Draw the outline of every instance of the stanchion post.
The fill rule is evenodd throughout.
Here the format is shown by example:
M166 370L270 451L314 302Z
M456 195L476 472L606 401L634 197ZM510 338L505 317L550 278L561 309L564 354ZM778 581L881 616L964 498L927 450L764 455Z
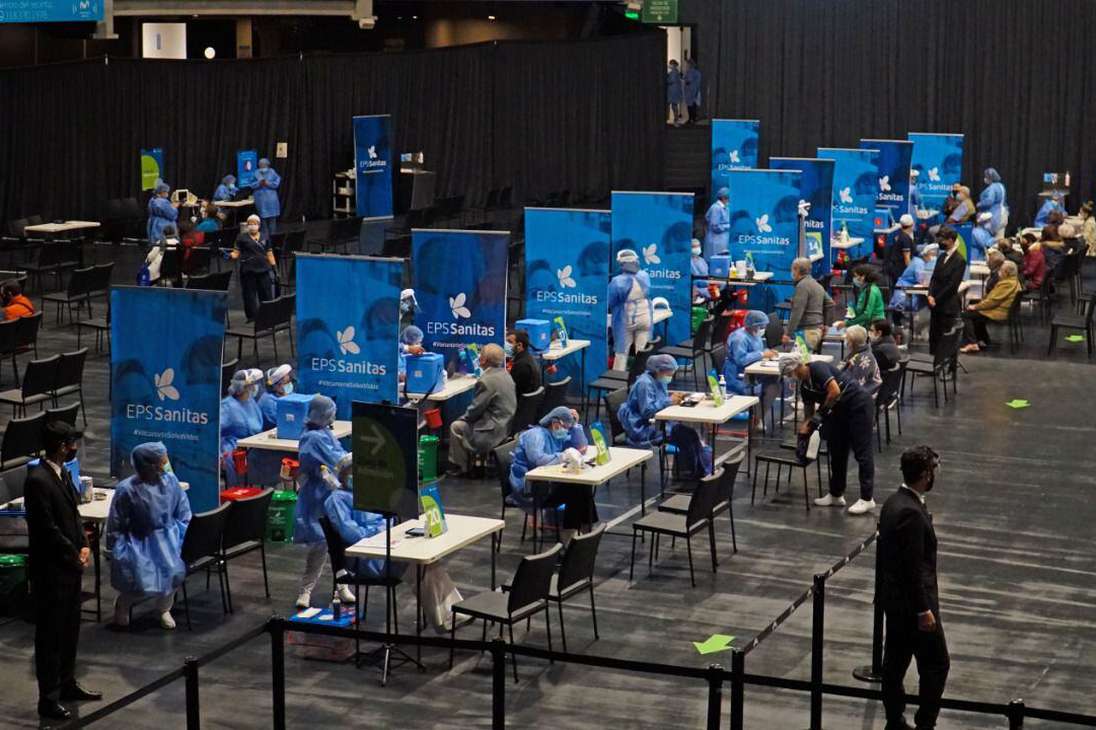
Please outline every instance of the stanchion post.
M492 658L493 689L492 694L492 730L504 730L505 726L506 661L505 644L501 639L495 638L490 644L490 651Z
M875 575L875 594L873 599L872 657L870 666L863 666L855 668L852 673L854 678L868 683L880 683L882 679L882 662L883 648L884 614L881 603L878 599L877 591L880 584L880 565L877 539L875 544L876 550Z
M813 606L812 629L810 723L810 730L822 730L822 702L824 626L825 598L825 590L826 576L822 574L815 574L813 584Z
M284 619L275 615L267 624L271 639L272 696L273 729L278 730L285 730L286 724L285 691Z
M186 714L186 730L200 730L201 724L200 719L198 661L193 657L187 657L184 661Z
M1008 710L1009 730L1022 730L1025 712L1025 702L1021 699L1014 699L1009 703Z
M718 730L720 724L722 704L722 679L723 667L718 664L708 664L708 680L709 690L708 697L707 730Z
M745 654L739 649L732 649L731 701L730 714L731 719L730 726L731 730L743 730L744 724L744 672Z

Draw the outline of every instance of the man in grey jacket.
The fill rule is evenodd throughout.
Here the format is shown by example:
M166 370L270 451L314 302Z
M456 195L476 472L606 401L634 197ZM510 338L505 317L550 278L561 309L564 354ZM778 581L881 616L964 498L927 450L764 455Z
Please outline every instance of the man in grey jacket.
M448 476L463 476L469 469L473 455L487 452L506 439L511 421L516 411L516 394L514 382L504 367L505 357L502 347L494 343L485 345L481 352L480 363L483 372L476 386L473 400L462 417L451 424L448 457L450 464Z
M806 258L797 258L792 262L791 273L796 285L792 300L792 308L788 323L787 333L782 340L787 344L793 340L797 330L802 330L807 346L813 351L817 350L825 331L825 320L824 315L825 307L833 307L833 301L826 291L811 275L811 261Z

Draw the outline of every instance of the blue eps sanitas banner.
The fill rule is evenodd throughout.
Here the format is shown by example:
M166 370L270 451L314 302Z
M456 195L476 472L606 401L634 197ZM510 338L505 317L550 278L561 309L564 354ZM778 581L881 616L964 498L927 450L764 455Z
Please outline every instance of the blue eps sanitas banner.
M157 181L164 178L164 161L162 148L158 148L144 149L140 149L141 191L153 190Z
M667 337L662 341L673 343L681 342L690 337L691 283L691 269L690 265L694 196L689 193L641 192L615 192L611 193L612 243L613 264L611 274L616 275L615 255L622 248L634 249L639 257L639 266L648 272L651 283L650 298L663 297L669 302L673 315L669 320Z
M607 211L534 208L525 208L525 245L526 317L551 321L562 318L570 338L591 341L585 353L585 374L580 379L578 370L584 358L576 356L564 358L557 363L560 373L553 379L559 381L570 374L573 392L578 393L580 382L592 383L605 368L607 360L606 302L607 282L610 270L611 213Z
M298 359L298 393L324 393L336 401L338 418L349 420L352 401L396 403L398 393L398 371L399 299L403 260L345 256L297 254L296 320Z
M730 200L730 253L734 261L746 260L748 254L752 261L757 272L772 271L776 280L789 281L791 264L798 254L798 204L801 197L800 186L801 173L797 170L746 170L734 171L729 175ZM750 308L771 312L776 303L792 295L791 286L776 285L754 286L749 292Z
M111 474L120 478L131 474L130 453L137 444L160 440L166 445L172 467L179 479L190 484L188 495L193 511L213 510L219 503L219 404L221 396L221 369L227 299L226 293L154 287L118 287L111 290Z
M503 343L505 338L507 277L509 233L502 231L481 231L412 229L412 279L418 305L414 322L424 333L424 347L443 355L447 363L455 361L463 347L469 344Z
M807 158L785 158L771 157L770 165L774 170L800 170L800 191L801 199L809 203L810 207L804 226L805 245L805 254L813 263L812 273L816 276L824 275L830 271L830 246L832 234L832 197L835 162L829 159Z
M931 212L924 217L930 217L942 211L944 202L950 194L952 186L961 180L963 162L964 134L910 133L906 136L913 144L911 169L919 172L917 184L921 199L922 208Z
M850 254L854 256L860 251L870 251L872 246L874 212L878 187L877 150L826 148L819 147L817 153L819 158L831 159L835 162L833 183L832 222L835 237L840 233L843 227L847 228L850 237L863 239L860 249L851 249Z
M393 217L393 181L391 140L391 115L353 116L353 131L355 152L356 188L356 213L360 218Z
M241 150L237 152L237 187L241 189L252 187L256 181L256 171L258 164L258 152L255 150Z
M5 0L0 5L0 23L75 22L83 22L102 21L104 13L104 0Z
M756 168L759 160L758 141L760 124L759 120L742 120L712 119L711 124L711 183L710 198L714 202L718 189L727 186L727 173L732 170Z
M909 213L909 198L910 176L913 143L907 140L861 139L859 148L875 150L879 152L876 162L878 173L876 200L876 208L889 208L896 222L902 215Z

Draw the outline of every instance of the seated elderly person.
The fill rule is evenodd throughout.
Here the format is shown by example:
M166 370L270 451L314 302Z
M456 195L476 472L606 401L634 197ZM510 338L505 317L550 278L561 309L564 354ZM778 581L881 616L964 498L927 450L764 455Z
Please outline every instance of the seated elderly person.
M677 362L670 355L658 354L650 357L647 362L647 371L638 377L629 392L627 400L618 409L617 417L624 430L628 443L637 447L648 447L663 443L663 431L654 420L654 416L661 410L682 400L683 393L669 393L668 389L677 368ZM667 423L665 427L665 441L677 450L677 466L684 472L698 475L711 473L711 453L695 430L688 426L674 423Z
M527 472L538 467L563 463L565 451L573 449L581 455L585 453L588 443L577 412L564 406L558 406L544 416L537 425L527 429L518 436L518 444L513 453L509 477L510 493L506 496L507 503L517 506L528 512L536 505L533 489L536 483L526 483L525 476ZM573 531L595 523L598 518L592 490L585 485L553 484L548 494L540 503L540 507L563 508L562 528L566 531Z
M990 344L987 326L989 322L1003 322L1007 320L1014 300L1021 292L1015 264L1006 260L1000 267L1000 279L991 292L979 302L968 306L962 315L964 326L964 345L960 350L965 353L976 353Z
M1046 260L1042 249L1034 235L1028 233L1021 237L1020 244L1023 255L1022 277L1027 291L1036 291L1041 288L1047 274Z
M863 389L873 397L881 384L880 370L874 355L868 343L867 331L861 325L854 325L847 328L844 334L847 355L841 368Z
M1067 228L1068 224L1056 225L1049 224L1044 227L1038 244L1042 251L1045 259L1048 275L1056 276L1066 252L1065 240L1062 238L1063 228ZM1065 233L1070 233L1072 227L1068 227Z
M986 264L990 271L990 273L984 282L982 295L985 296L993 289L999 279L1001 265L1006 261L1005 256L999 249L991 249L986 256Z
M869 329L869 339L872 353L875 357L880 373L887 372L899 367L902 356L893 335L893 328L890 322L883 318L872 323Z
M450 428L451 438L449 448L450 476L462 476L468 472L472 456L476 454L485 454L508 437L510 423L516 411L516 394L514 382L504 365L505 357L503 348L491 342L483 347L479 361L482 373L476 384L474 397L463 416L452 423Z

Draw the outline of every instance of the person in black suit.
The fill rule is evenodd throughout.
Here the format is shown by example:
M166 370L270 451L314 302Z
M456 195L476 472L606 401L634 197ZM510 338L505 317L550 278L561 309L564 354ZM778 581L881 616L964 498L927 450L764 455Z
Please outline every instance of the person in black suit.
M916 658L920 682L920 705L915 717L917 730L934 728L950 665L949 655L940 617L936 562L937 542L930 515L925 506L925 494L932 490L940 462L937 454L928 446L918 446L903 452L901 459L903 485L886 500L880 515L878 546L878 582L876 593L886 618L885 645L882 672L882 690L888 730L909 730L904 717L905 699L903 680L912 658Z
M966 261L957 249L957 233L952 227L944 226L937 232L937 241L942 251L937 259L929 285L928 300L931 315L930 320L929 345L930 353L935 354L937 344L941 336L955 326L962 307L959 292L959 287L966 271Z
M530 340L527 330L511 330L506 337L506 344L507 356L511 359L510 373L515 385L516 393L520 395L530 393L541 387L541 370L536 360L530 352Z
M45 458L28 472L25 484L25 500L29 538L29 572L35 611L35 663L39 689L38 714L46 719L64 720L71 716L61 701L100 700L102 693L86 690L77 683L74 676L76 653L79 639L82 573L91 560L91 554L78 511L77 488L64 464L75 457L82 433L67 423L58 421L47 424L44 429Z

